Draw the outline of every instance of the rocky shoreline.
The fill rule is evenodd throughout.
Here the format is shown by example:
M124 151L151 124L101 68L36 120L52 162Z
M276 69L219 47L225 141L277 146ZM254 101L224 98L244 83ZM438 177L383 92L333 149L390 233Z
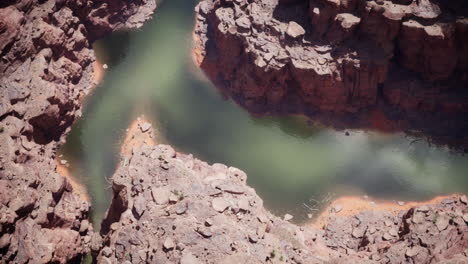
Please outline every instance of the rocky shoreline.
M282 219L273 215L264 208L261 198L246 184L247 175L239 169L219 164L210 165L189 155L177 153L169 146L155 144L151 139L151 130L142 133L142 121L131 128L124 147L124 161L112 177L113 200L101 230L103 241L101 248L93 248L98 263L323 263L463 263L468 260L468 225L468 201L466 196L457 195L448 197L435 204L424 204L394 213L386 211L364 211L352 216L342 216L333 213L328 216L324 228L317 228L311 225L299 226L290 223L287 216Z
M232 98L241 106L256 114L304 114L321 123L340 129L348 128L373 129L388 131L404 131L426 136L435 143L446 144L466 151L468 147L468 94L464 88L468 85L468 51L466 47L468 24L468 6L465 1L451 1L421 0L417 1L379 0L368 1L342 0L283 1L279 0L231 1L204 0L198 4L195 33L197 42L197 61L208 76L226 96Z
M210 165L189 155L177 153L169 146L155 144L150 137L151 129L146 122L130 130L129 138L144 139L123 147L124 159L112 178L113 199L99 234L95 232L89 220L90 203L82 199L67 179L58 174L56 160L57 150L64 141L72 123L81 115L81 99L97 84L93 67L95 58L91 45L92 41L116 29L140 27L151 16L155 8L155 1L106 0L95 3L88 1L54 1L10 0L0 3L0 263L78 263L90 252L98 263L322 263L450 263L467 261L468 208L466 196L454 196L437 204L420 206L395 214L371 211L343 217L332 215L323 229L307 226L297 226L268 212L254 190L246 185L247 175L238 169L219 164ZM248 3L243 1L222 1L232 3Z

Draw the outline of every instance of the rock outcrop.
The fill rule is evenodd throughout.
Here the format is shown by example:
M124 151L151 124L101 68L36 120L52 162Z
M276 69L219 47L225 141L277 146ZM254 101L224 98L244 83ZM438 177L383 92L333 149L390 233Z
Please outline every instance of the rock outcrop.
M91 45L93 40L112 30L124 27L137 27L152 14L155 7L154 1L80 1L58 1L9 0L0 2L0 263L63 263L78 259L89 250L92 228L88 220L90 205L75 193L68 180L57 173L55 159L57 148L63 141L75 119L80 116L81 98L95 86L93 67L95 57Z
M259 114L305 114L325 124L340 128L373 128L389 131L414 131L427 135L435 141L465 148L468 146L468 91L468 50L466 46L468 25L468 5L466 1L408 0L375 0L369 1L347 0L308 0L304 1L258 0L204 0L197 5L196 48L197 60L208 76L225 94L250 111Z
M133 144L122 159L122 163L112 178L113 200L101 230L102 244L93 248L98 263L321 263L462 263L467 261L468 208L466 196L454 196L434 205L424 205L394 214L382 211L366 211L354 216L340 217L332 214L323 229L306 226L297 226L268 212L254 190L246 185L247 175L239 169L219 164L210 165L189 155L177 153L169 146L144 143L140 146Z

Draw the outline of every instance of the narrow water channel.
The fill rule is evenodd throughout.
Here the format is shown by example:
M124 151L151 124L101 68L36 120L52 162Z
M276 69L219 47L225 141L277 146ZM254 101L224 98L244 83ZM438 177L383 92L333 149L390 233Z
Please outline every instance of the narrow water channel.
M444 147L431 146L424 140L407 137L403 134L384 135L376 132L354 131L337 131L316 125L310 125L303 117L254 117L231 101L223 99L218 91L207 81L202 78L203 74L194 66L190 59L191 33L193 26L193 7L197 1L171 0L162 3L156 12L155 18L138 31L116 33L94 45L100 60L109 66L103 82L87 100L83 118L76 124L62 149L65 159L70 161L72 174L87 185L93 204L93 220L97 223L102 218L110 199L110 184L108 179L114 171L119 158L119 145L127 127L137 115L144 114L152 119L159 141L170 144L180 152L191 153L196 157L211 163L222 163L240 168L248 174L248 182L264 200L266 207L278 215L289 213L295 216L297 222L305 221L307 213L317 213L309 208L320 209L324 201L342 195L368 195L374 198L403 200L424 200L436 195L457 192L468 193L468 157L455 153Z

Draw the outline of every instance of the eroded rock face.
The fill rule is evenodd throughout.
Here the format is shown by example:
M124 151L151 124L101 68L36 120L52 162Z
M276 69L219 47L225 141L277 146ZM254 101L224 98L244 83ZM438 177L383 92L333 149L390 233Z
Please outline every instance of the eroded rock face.
M106 220L102 229L105 238L103 242L106 246L100 250L97 259L99 263L123 263L127 261L135 263L252 263L277 262L288 259L300 260L304 263L321 263L320 259L313 256L306 246L316 239L316 230L301 231L299 227L275 217L265 210L261 199L256 195L254 190L246 185L246 174L238 169L219 164L209 165L188 155L177 154L170 146L160 145L155 147L144 146L140 148L135 148L127 164L119 168L113 177L114 198Z
M450 143L450 137L457 137L457 141L467 146L468 122L466 115L468 111L468 66L467 49L466 45L468 8L466 1L437 1L433 0L405 1L375 0L371 1L339 0L283 1L273 0L260 1L228 0L220 1L204 0L197 7L197 25L195 30L202 67L213 82L227 95L249 110L256 113L303 113L326 124L341 128L375 128L387 130L413 130L420 131L440 141Z
M94 55L91 45L91 41L112 30L127 26L133 27L141 25L151 14L155 6L154 1L102 1L98 3L87 1L1 1L0 6L0 224L0 263L63 263L79 258L89 250L92 228L88 220L90 205L76 194L67 180L56 173L55 157L57 148L64 138L74 120L80 116L80 100L95 84L93 70Z
M453 261L467 261L468 208L465 196L455 196L437 205L427 205L401 212L397 215L380 211L363 212L355 216L340 217L331 215L327 225L321 230L306 226L300 227L273 215L263 208L263 203L254 190L246 185L246 174L238 169L219 164L209 165L188 155L178 154L167 145L151 146L145 145L140 147L134 147L132 153L113 175L114 198L102 228L103 241L101 248L94 248L98 263L313 263L441 263Z

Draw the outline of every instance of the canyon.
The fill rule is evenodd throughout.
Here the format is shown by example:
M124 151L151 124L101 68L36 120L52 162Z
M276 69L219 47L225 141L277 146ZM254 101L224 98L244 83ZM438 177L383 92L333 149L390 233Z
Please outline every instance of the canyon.
M452 195L436 202L393 212L383 211L363 211L353 215L340 216L334 206L321 227L299 226L273 215L264 208L262 200L246 183L247 175L239 169L219 164L210 165L188 154L178 153L169 145L156 145L150 124L141 120L131 126L122 149L123 158L112 178L112 202L98 233L88 219L93 206L80 196L69 181L57 172L57 151L81 114L82 100L96 85L95 56L90 43L115 30L140 28L151 17L156 6L155 1L47 1L9 0L0 5L0 263L80 263L88 253L98 263L418 263L463 263L468 261L468 200L465 195ZM195 54L199 64L220 90L254 113L267 114L302 113L335 127L377 128L390 131L415 130L440 143L465 147L467 102L464 87L467 83L467 48L460 44L466 40L466 9L462 2L400 1L396 4L390 1L283 1L204 0L197 6L196 45Z

